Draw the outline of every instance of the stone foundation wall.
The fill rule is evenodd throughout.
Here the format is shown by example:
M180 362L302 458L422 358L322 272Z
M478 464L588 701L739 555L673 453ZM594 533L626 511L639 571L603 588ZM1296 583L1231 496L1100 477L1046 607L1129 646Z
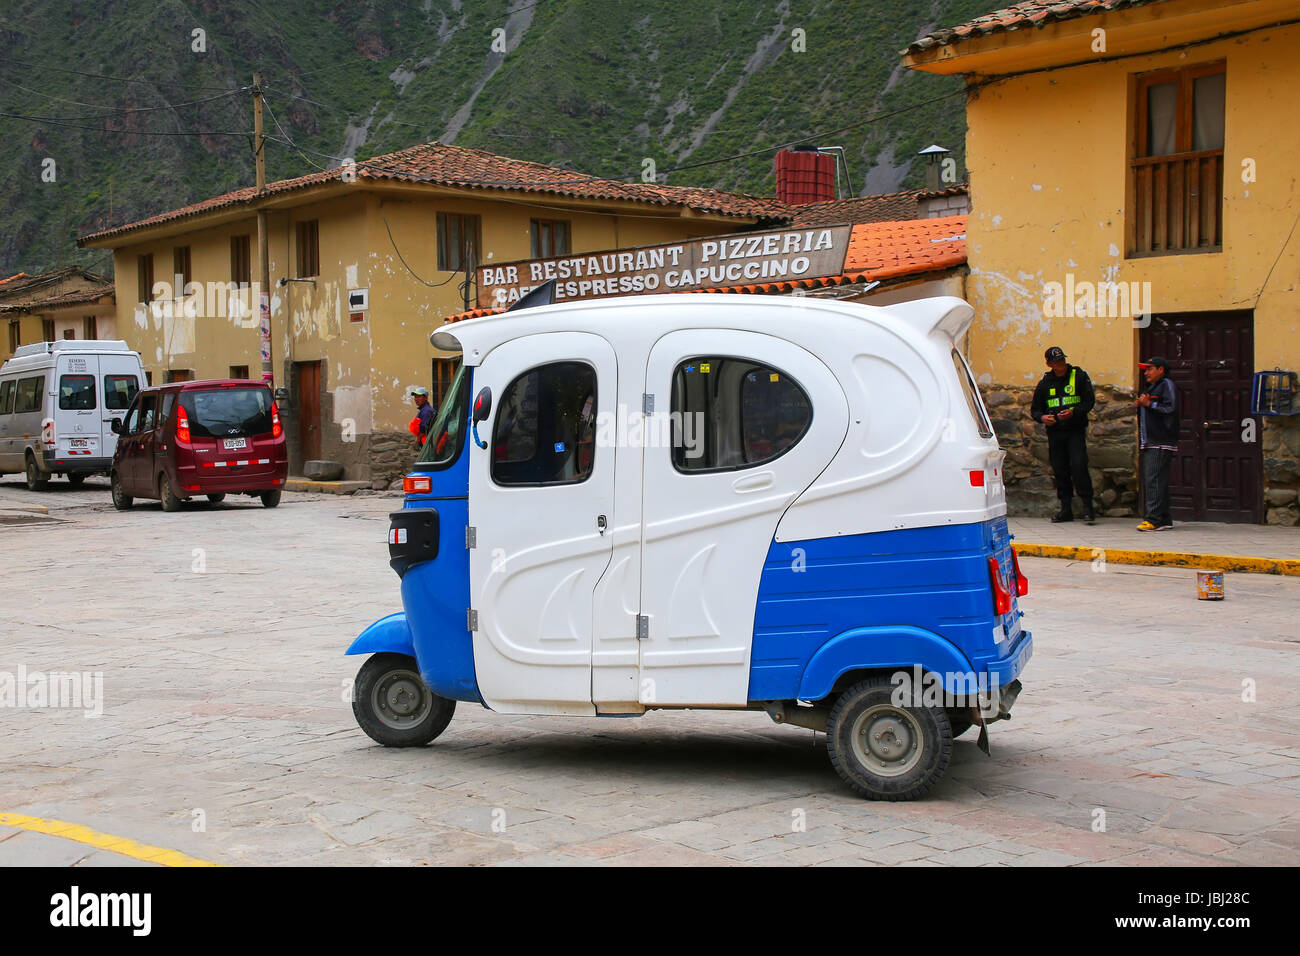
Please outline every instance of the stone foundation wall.
M409 473L419 450L415 439L408 431L398 432L376 432L368 436L369 474L373 487L377 489L387 489L394 480L398 480Z
M1300 526L1300 416L1264 417L1262 430L1265 509L1265 520L1268 525Z
M1050 466L1045 428L1029 417L1034 388L1022 386L991 386L980 389L1001 447L1006 451L1005 476L1009 514L1019 516L1050 516L1059 508ZM1094 487L1094 507L1099 515L1125 517L1139 514L1139 481L1137 473L1137 425L1133 391L1100 386L1096 390L1097 401L1088 425L1088 444L1090 471Z

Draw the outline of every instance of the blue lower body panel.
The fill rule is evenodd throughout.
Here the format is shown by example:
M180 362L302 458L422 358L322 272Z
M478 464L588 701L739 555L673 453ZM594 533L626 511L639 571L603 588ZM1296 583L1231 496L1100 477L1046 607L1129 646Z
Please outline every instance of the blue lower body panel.
M752 700L816 700L828 693L838 675L857 668L918 666L943 674L945 686L973 678L1005 686L1018 675L1030 652L1031 636L1020 629L1006 518L990 521L771 544L762 573L756 608L748 699ZM995 557L1012 596L1011 613L996 615L988 559Z

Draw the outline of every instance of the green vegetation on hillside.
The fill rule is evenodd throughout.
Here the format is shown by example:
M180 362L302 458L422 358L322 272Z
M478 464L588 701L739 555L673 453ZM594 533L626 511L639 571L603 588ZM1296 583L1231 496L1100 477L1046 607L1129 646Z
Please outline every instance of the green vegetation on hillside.
M251 75L261 69L267 86L268 178L277 179L335 165L353 143L357 160L446 136L450 141L619 179L638 180L648 158L667 182L774 194L773 147L818 133L815 145L845 147L853 193L863 193L869 169L879 166L872 191L922 184L922 166L909 160L931 141L950 147L962 168L965 114L960 81L901 70L897 53L921 32L987 12L990 0L691 0L439 0L344 3L337 0L203 0L195 4L150 0L13 0L0 15L0 115L0 126L9 161L0 170L0 272L44 270L75 263L108 272L112 259L101 250L76 250L75 237L253 183ZM940 102L890 115L948 93Z

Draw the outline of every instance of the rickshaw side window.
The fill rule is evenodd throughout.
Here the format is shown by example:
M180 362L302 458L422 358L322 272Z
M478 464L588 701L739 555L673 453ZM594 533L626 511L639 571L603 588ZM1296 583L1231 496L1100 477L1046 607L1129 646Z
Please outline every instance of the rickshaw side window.
M951 352L951 357L961 384L965 400L977 427L980 437L985 439L992 438L994 433L968 365L960 352L954 348Z
M671 402L672 458L677 471L690 473L741 469L760 465L783 455L803 438L812 422L812 405L804 389L784 371L745 358L700 356L681 362L674 373Z
M416 461L419 470L430 471L445 469L457 460L464 444L468 415L470 375L464 364L459 364L442 404L429 430L427 438Z
M534 368L515 378L504 390L496 410L491 447L491 472L494 482L501 485L542 485L575 483L587 480L594 467L597 381L595 369L582 362L558 362Z

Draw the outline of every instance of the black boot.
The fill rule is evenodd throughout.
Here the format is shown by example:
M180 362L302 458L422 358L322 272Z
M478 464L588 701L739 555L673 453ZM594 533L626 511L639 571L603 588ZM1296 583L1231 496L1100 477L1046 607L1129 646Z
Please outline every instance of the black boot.
M1051 523L1060 523L1073 521L1073 514L1069 503L1063 503L1058 514L1051 518Z
M1096 519L1093 506L1090 502L1084 502L1083 505L1082 516L1082 520L1089 524L1094 524Z

